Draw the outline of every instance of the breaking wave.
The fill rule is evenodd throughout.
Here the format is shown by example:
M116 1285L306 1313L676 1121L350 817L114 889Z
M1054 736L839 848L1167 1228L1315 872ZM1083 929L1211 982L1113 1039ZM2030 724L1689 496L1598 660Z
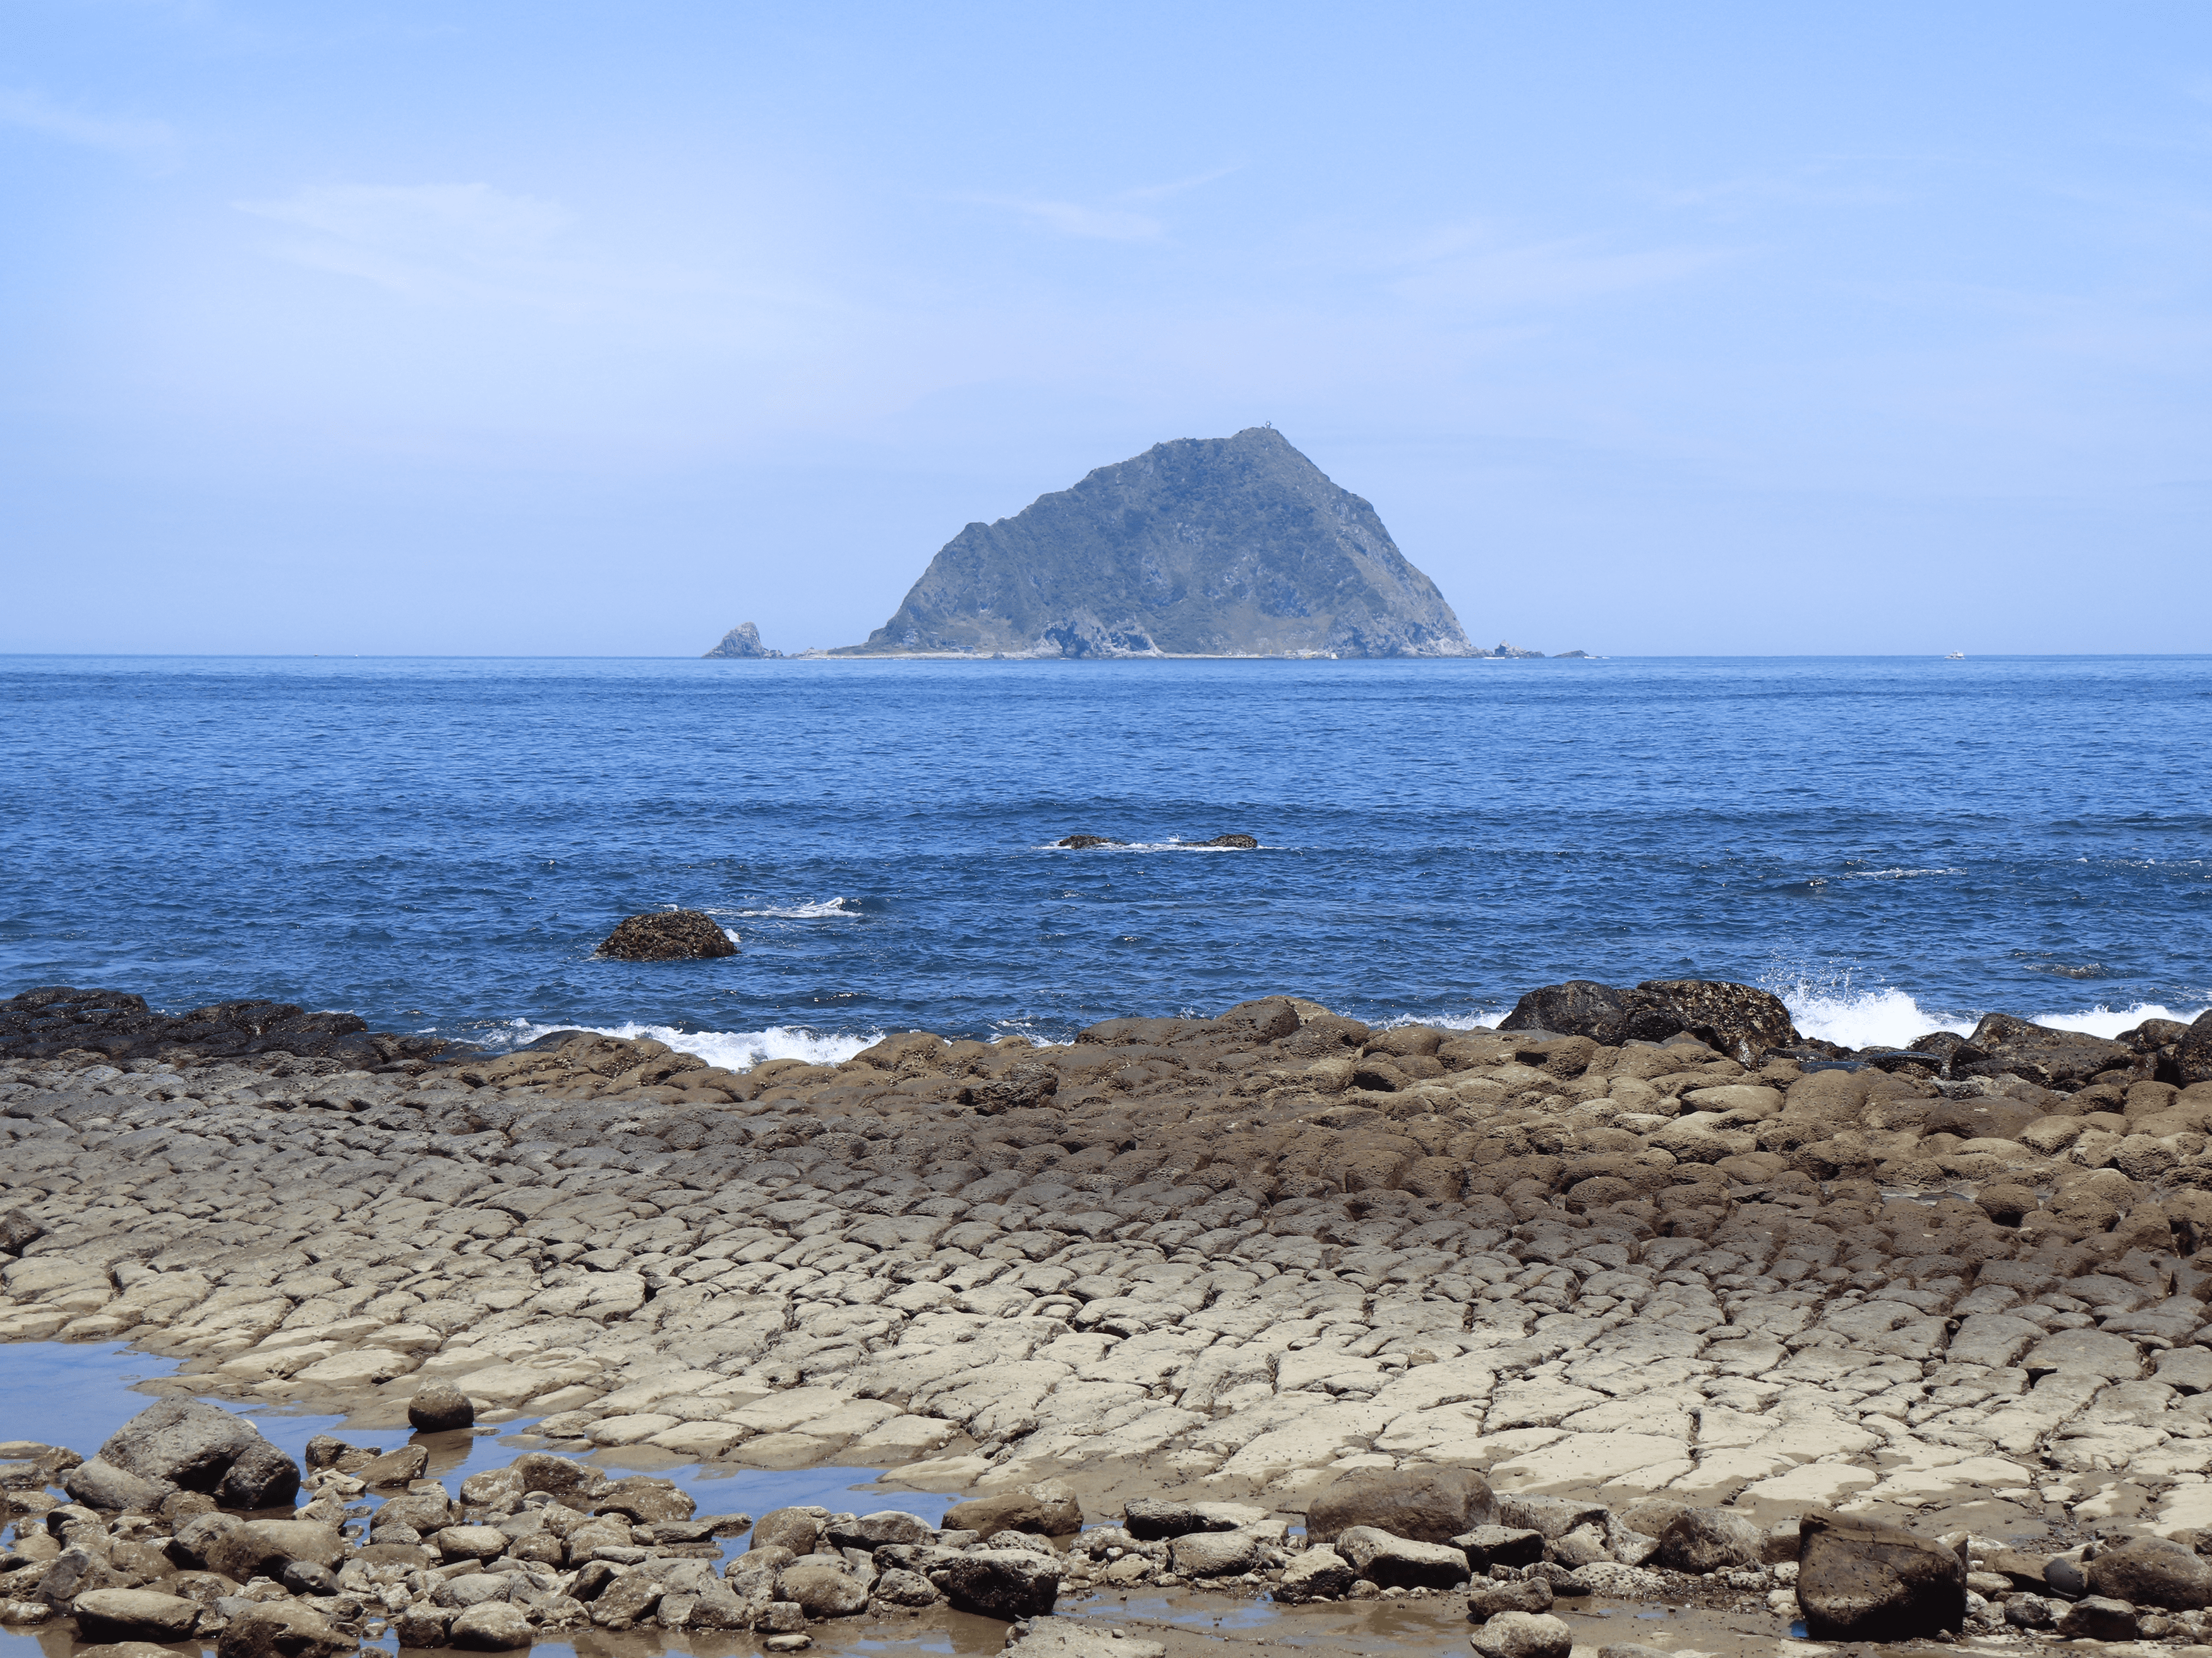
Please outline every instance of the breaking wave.
M737 916L748 918L805 919L858 916L864 910L860 900L846 897L837 897L821 902L786 907L769 907L735 911Z
M883 1038L882 1030L860 1035L827 1035L798 1026L774 1026L761 1030L685 1032L671 1026L632 1022L615 1026L550 1024L517 1019L498 1033L514 1047L523 1046L559 1029L582 1029L626 1040L648 1038L708 1060L711 1064L739 1072L775 1059L799 1059L812 1064L841 1064Z

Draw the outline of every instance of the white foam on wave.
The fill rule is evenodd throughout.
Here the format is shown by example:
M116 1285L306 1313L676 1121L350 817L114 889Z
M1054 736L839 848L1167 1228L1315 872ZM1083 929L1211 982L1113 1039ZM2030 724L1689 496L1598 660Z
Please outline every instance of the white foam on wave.
M1964 1035L1971 1031L1975 1021L1926 1011L1909 993L1887 987L1869 991L1839 990L1802 982L1790 987L1771 987L1789 1009L1793 1023L1802 1035L1852 1048L1907 1047L1915 1039L1940 1029Z
M2036 1023L2111 1039L2150 1019L2172 1019L2186 1024L2202 1015L2206 1009L2173 1011L2162 1005L2138 1003L2124 1010L2113 1010L2102 1004L2085 1011L2045 1013L2031 1016Z
M1862 988L1845 973L1827 977L1765 981L1765 987L1782 999L1801 1035L1855 1048L1905 1047L1917 1038L1940 1030L1970 1035L1981 1015L1928 1011L1908 992L1887 985ZM2170 1018L2188 1023L2204 1010L2172 1011L2162 1005L2141 1003L2118 1011L2102 1004L2087 1010L2021 1014L2040 1025L2111 1039L2152 1018Z
M623 1040L652 1039L732 1071L744 1072L773 1059L799 1059L811 1064L831 1065L842 1063L883 1038L881 1030L862 1035L828 1035L798 1026L778 1026L742 1032L684 1032L670 1026L633 1022L610 1027L514 1021L509 1026L514 1046L520 1047L559 1029L584 1029Z
M1510 1010L1507 1008L1492 1011L1474 1011L1462 1014L1439 1015L1399 1015L1370 1028L1384 1029L1415 1025L1455 1030L1494 1030Z
M1125 842L1082 848L1062 847L1056 843L1048 843L1034 849L1047 851L1080 851L1087 853L1228 853L1242 851L1279 849L1265 842L1255 848L1213 846L1200 842L1189 842L1171 840L1159 842Z
M1844 871L1834 878L1846 879L1897 880L1964 874L1965 871L1956 868L1914 868L1893 867L1882 870Z
M736 911L737 916L750 918L811 919L857 916L860 912L859 900L844 897L836 897L826 901L787 907L774 907Z

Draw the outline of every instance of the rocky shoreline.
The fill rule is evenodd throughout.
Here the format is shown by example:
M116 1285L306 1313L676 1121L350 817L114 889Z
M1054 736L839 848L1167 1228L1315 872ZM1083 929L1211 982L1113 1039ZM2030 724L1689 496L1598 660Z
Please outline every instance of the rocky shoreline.
M508 1056L296 1048L140 1027L98 1048L56 1035L161 1017L76 991L0 1003L0 1339L124 1340L182 1363L177 1390L345 1412L350 1432L403 1424L410 1400L453 1383L484 1424L528 1420L549 1463L617 1449L629 1466L883 1467L892 1483L1006 1503L1048 1492L1123 1524L1030 1550L1076 1588L1211 1584L1294 1605L1319 1595L1464 1595L1495 1658L1550 1650L1545 1594L1631 1594L1758 1607L1774 1633L1813 1605L1797 1574L1870 1527L1905 1527L1958 1563L1906 1632L2199 1641L2212 1575L2192 1551L2212 1520L2212 1264L2192 1259L2212 1222L2212 1018L2104 1042L1991 1015L1974 1034L1855 1055L1802 1041L1772 999L1743 987L1680 981L1547 987L1495 1032L1367 1027L1291 998L1244 1003L1212 1020L1110 1020L1056 1048L896 1035L840 1066L775 1061L736 1074L654 1043L566 1032ZM130 1511L37 1509L61 1467L15 1446L16 1538L0 1598L17 1606L29 1540L151 1536ZM1393 1492L1453 1482L1483 1519L1449 1533L1405 1520L1328 1550L1315 1510L1350 1488ZM1220 1505L1227 1529L1143 1536L1144 1504ZM337 1463L307 1472L310 1502L347 1507ZM464 1491L448 1496L464 1529L521 1512L495 1515ZM896 1547L1004 1552L933 1529ZM1058 1641L1078 1620L1035 1617L1029 1639ZM1476 1524L1538 1534L1492 1550ZM362 1034L301 1029L300 1048Z

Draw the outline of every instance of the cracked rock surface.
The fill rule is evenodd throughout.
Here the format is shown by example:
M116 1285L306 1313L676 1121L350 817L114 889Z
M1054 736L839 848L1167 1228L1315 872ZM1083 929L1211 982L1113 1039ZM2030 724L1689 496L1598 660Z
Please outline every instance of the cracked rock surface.
M1481 1472L1503 1497L1589 1504L1585 1538L1644 1502L1731 1509L1767 1527L1820 1508L2006 1540L2129 1527L2184 1539L2212 1524L2212 1276L2191 1257L2212 1223L2212 1082L2175 1085L2128 1054L2067 1076L2022 1032L1996 1029L1954 1067L1935 1048L1885 1064L1699 1042L1363 1025L1286 998L1205 1019L1114 1019L1058 1048L898 1035L839 1066L775 1060L739 1075L653 1042L580 1035L504 1059L348 1069L345 1057L132 1058L75 1049L0 1062L0 1339L121 1339L182 1361L198 1391L399 1422L416 1390L453 1382L486 1423L532 1417L546 1447L784 1467L888 1467L908 1485L997 1497L1060 1479L1084 1500L1240 1504L1289 1517L1346 1473L1425 1466ZM2001 1035L2058 1085L1991 1066Z

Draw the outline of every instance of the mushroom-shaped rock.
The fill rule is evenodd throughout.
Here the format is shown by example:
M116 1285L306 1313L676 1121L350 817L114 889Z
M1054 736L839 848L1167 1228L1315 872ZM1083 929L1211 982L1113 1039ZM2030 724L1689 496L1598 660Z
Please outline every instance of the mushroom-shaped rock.
M1469 1591L1468 1607L1469 1622L1480 1624L1498 1616L1515 1612L1534 1613L1547 1612L1553 1603L1555 1593L1548 1578L1536 1577L1527 1579L1494 1580L1475 1582Z
M633 915L622 920L599 946L599 954L610 958L635 961L659 961L716 958L737 955L737 947L712 918L696 910L678 909Z

